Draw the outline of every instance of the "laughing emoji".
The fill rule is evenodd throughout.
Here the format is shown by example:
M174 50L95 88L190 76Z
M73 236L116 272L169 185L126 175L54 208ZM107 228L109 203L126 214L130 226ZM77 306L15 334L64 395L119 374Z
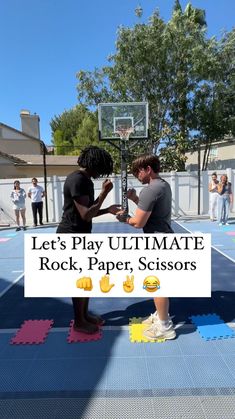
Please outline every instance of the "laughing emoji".
M144 279L143 286L144 289L149 292L153 292L157 291L160 287L160 280L155 276L149 276Z

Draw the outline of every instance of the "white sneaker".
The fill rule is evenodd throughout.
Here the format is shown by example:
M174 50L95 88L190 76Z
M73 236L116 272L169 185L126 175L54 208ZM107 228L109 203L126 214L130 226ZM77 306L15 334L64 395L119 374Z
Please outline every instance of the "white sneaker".
M170 340L174 339L176 337L176 333L173 327L173 325L172 323L171 325L169 321L169 325L166 329L160 329L160 325L157 323L153 323L151 327L143 332L143 335L148 339L154 341L159 339Z
M150 316L143 320L142 323L143 324L151 325L152 324L158 319L157 311L156 311L152 314L150 314Z
M149 317L145 319L140 323L145 324L152 326L151 325L154 323L158 321L158 315L156 310L155 313L151 314L150 315ZM171 325L173 325L173 323L168 313L168 318L170 326Z
M222 226L224 224L220 223L219 222L219 226Z
M227 226L231 225L229 223L225 223L226 227Z

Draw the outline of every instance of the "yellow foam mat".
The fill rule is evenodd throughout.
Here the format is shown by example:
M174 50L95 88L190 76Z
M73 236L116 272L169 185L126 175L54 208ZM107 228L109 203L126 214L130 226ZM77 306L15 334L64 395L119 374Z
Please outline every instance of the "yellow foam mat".
M142 324L142 318L138 318L134 317L129 319L129 337L131 342L134 343L138 342L139 343L143 342L146 343L148 342L153 343L158 343L165 342L165 339L162 339L150 340L143 335L143 331L150 327L148 326L150 325Z

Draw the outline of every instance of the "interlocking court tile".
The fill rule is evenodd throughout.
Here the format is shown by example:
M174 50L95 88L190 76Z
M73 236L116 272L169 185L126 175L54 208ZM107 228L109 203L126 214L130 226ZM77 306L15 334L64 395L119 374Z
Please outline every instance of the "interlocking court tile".
M54 322L53 320L27 320L22 324L20 328L17 332L15 336L11 339L10 343L13 344L37 344L44 343L49 331L52 326Z
M192 322L197 328L197 330L202 338L206 340L215 340L233 338L235 337L235 332L228 326L224 323L224 322L218 315L214 314L206 314L208 315L203 315L191 316L190 318Z
M150 327L148 326L150 325L142 324L142 322L143 318L138 318L134 317L129 319L129 337L131 342L134 343L142 343L140 342L149 343L158 343L165 342L165 339L157 339L154 341L150 340L143 335L143 331Z
M84 342L88 342L100 340L102 337L102 329L100 326L99 331L93 334L88 334L80 332L74 330L73 326L74 322L74 320L71 320L68 337L67 338L68 343Z

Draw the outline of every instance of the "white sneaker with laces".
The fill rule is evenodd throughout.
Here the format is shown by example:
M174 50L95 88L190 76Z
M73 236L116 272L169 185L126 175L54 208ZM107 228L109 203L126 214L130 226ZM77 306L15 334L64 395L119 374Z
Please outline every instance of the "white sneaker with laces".
M153 323L151 327L143 332L143 335L148 339L154 341L158 339L171 340L175 338L176 337L176 333L173 327L173 325L172 323L171 325L169 321L169 326L167 328L161 329L159 323L155 323L157 322Z
M154 323L158 321L158 314L156 310L153 314L149 314L151 315L145 319L140 323L145 324L152 326L151 325ZM170 326L171 325L173 325L173 323L168 313L168 318Z
M156 310L154 313L150 314L150 316L143 320L142 323L143 324L151 325L152 324L158 319L157 312Z

